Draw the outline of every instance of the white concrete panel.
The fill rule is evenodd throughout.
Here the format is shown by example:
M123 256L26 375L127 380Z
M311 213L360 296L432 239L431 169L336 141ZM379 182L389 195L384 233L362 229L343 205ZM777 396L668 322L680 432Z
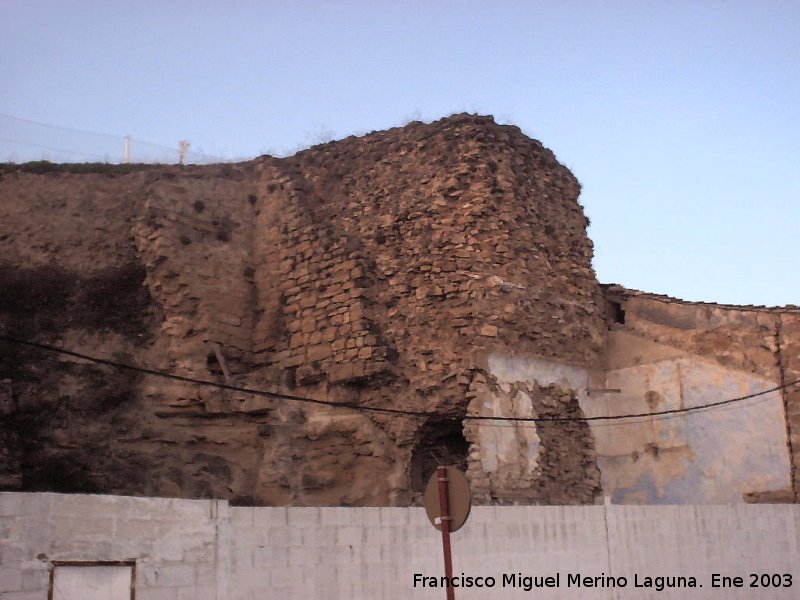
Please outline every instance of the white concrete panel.
M128 520L131 506L140 520L166 520L165 506L170 506L168 529L185 551L179 560L173 559L173 550L160 555L161 542L147 541L152 530L145 529L124 544L137 564L137 600L261 600L267 598L345 600L442 599L443 589L414 586L414 574L439 578L443 573L441 536L429 523L422 508L229 508L225 502L205 503L210 512L196 511L196 502L176 500L167 505L160 499L75 496L66 505L76 525L69 539L53 538L51 525L67 516L59 510L61 495L0 493L0 506L8 535L0 540L2 600L45 600L47 575L51 559L117 560L116 522ZM459 600L494 598L515 599L532 598L559 600L653 598L661 600L751 598L800 598L800 505L617 506L541 506L475 507L464 527L452 537L455 575L494 578L495 587L458 589ZM793 587L749 588L751 574L792 575ZM658 577L694 577L697 588L636 588L648 578L657 586ZM88 586L68 583L61 591L88 600L104 585L102 578ZM744 578L742 588L712 588L713 574ZM97 513L113 521L109 531L83 529L81 525ZM211 560L197 551L195 533L209 524L212 532L202 546L210 549ZM123 584L110 582L103 593L116 594ZM559 587L538 587L549 579ZM599 585L586 588L586 579Z
M626 599L743 599L748 598L792 599L800 597L797 562L798 533L795 524L798 507L789 505L750 505L722 506L650 506L646 507L614 506L608 511L609 545L613 571L629 579L629 586L617 591L615 598ZM642 583L648 574L655 584L657 577L664 577L664 583L681 583L677 577L694 578L697 588L677 587L659 591L655 588L635 587L637 580ZM790 575L792 583L791 587L751 587L752 574L781 575L781 583L788 581L782 575ZM715 575L742 578L742 587L722 587L720 577L715 588Z
M53 590L53 600L131 600L132 566L57 566L54 571Z

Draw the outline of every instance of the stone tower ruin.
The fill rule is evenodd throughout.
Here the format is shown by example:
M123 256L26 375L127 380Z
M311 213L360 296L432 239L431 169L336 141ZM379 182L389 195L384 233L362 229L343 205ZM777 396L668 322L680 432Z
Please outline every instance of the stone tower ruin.
M609 405L609 367L622 382L639 381L636 368L664 356L688 361L684 354L662 354L660 335L619 318L647 301L620 288L601 288L591 267L592 251L576 178L542 145L511 126L499 126L489 117L457 115L429 124L420 123L320 145L286 158L262 157L246 163L203 166L7 164L0 173L0 334L183 376L333 403L318 405L167 380L0 341L0 486L7 489L227 498L239 504L294 505L404 505L415 502L438 461L458 465L468 473L476 503L594 503L616 490L630 501L653 501L640 478L654 474L653 494L669 495L670 482L687 474L660 461L627 481L635 453L668 451L660 424L644 433L639 448L620 450L618 439L580 419L627 408ZM778 442L787 471L738 494L794 489L794 456L787 448L796 431L788 428ZM796 312L785 310L783 359L799 367ZM645 346L637 361L620 358L619 335L632 335ZM568 418L544 423L482 422L478 416ZM410 416L355 410L334 405L409 410ZM782 427L794 403L782 398ZM761 367L736 364L732 368L755 373ZM636 399L650 391L631 385ZM773 346L762 361L775 361Z

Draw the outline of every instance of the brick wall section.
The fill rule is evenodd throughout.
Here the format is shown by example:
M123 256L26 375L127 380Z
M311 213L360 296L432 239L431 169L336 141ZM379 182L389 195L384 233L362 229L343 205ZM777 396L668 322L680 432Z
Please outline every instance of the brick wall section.
M552 153L514 128L497 126L488 118L458 116L428 125L418 124L316 147L286 160L303 174L303 186L312 190L315 223L327 223L361 253L372 281L365 313L376 312L377 338L398 355L390 361L409 383L402 402L410 408L463 414L471 352L496 347L596 364L602 344L602 315L595 305L598 290L591 267L591 245L585 235L586 220L576 199L580 187L572 175L555 161ZM452 377L465 378L451 393L442 382ZM530 191L523 187L536 181Z
M285 174L274 166L271 172L262 171L262 185L281 193L284 207L280 229L279 271L282 310L288 342L284 339L285 348L268 358L268 364L274 363L283 368L297 368L297 383L304 385L316 383L327 377L332 383L373 375L385 369L386 350L373 332L378 328L367 319L365 306L369 292L368 268L355 240L351 240L336 231L335 224L314 219L313 207L327 201L315 195L305 182L302 173L296 170Z
M489 426L513 428L520 459L515 461L509 459L510 451L507 447L503 453L509 463L491 473L483 472L478 430L485 423L469 420L464 425L466 439L471 443L467 472L474 500L483 504L594 504L602 494L594 437L586 422L517 423L494 423ZM523 418L539 417L549 419L565 418L569 419L585 417L573 392L564 386L521 382L498 385L498 381L480 374L475 377L468 394L470 401L469 414L487 416L511 416Z
M487 118L458 116L429 125L417 124L315 147L288 159L263 161L259 167L264 204L281 205L278 241L271 246L281 262L278 272L273 265L268 277L280 279L278 303L274 292L259 296L272 307L262 315L281 313L282 340L257 339L266 363L296 370L294 382L329 398L440 413L455 420L466 413L468 387L477 371L474 354L498 348L597 365L602 344L603 316L596 303L599 292L591 267L591 244L584 233L587 222L576 200L580 188L574 177L554 160L553 154L515 128L499 127ZM395 442L394 460L407 465L419 443L422 420L371 418ZM276 331L266 317L260 331ZM398 500L411 497L402 488Z

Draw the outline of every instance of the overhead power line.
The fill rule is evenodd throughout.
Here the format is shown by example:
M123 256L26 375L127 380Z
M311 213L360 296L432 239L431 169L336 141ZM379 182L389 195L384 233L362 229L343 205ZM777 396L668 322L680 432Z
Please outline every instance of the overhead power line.
M65 154L99 158L107 161L110 156L121 158L123 144L133 144L137 160L143 162L164 161L165 152L179 160L180 154L180 146L170 146L141 140L132 137L56 125L3 113L0 113L0 131L3 135L0 141L9 144L21 145ZM183 151L183 158L191 162L226 162L224 158L207 154L201 151L188 151L188 145ZM97 151L98 145L103 148L108 148L111 143L117 145L119 152L107 152ZM73 150L63 147L71 143L82 149ZM87 147L96 151L84 151Z
M269 398L357 411L408 417L442 419L443 415L439 413L367 406L349 402L335 402L288 394L233 385L179 375L88 355L50 345L20 339L0 334L0 341L26 346L49 352L72 357L98 364L187 383ZM666 416L694 412L737 403L765 395L800 384L800 378L769 389L737 397L690 407L640 413L617 415L582 417L516 417L465 415L460 419L474 421L555 423L575 422L613 421L617 420Z
M96 136L100 136L115 139L117 139L119 136L112 134L104 133L93 131L79 129L50 124L6 114L0 112L0 117L6 118L12 120L29 124L36 125L52 129L57 129L76 133L89 134Z
M103 159L107 157L93 153L89 153L44 145L11 139L4 139L0 138L0 142L4 142L23 145L58 152L69 154L75 154L89 157Z

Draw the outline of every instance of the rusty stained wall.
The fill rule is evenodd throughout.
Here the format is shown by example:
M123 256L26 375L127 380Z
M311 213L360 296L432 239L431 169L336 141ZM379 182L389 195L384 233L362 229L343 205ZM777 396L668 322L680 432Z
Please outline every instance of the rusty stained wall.
M559 422L467 421L465 428L471 444L469 474L475 497L486 503L546 503L573 504L598 502L604 495L616 504L693 504L768 501L791 501L792 474L782 398L776 391L739 404L677 415L619 420L563 423ZM469 413L489 417L549 419L616 416L684 408L773 389L778 383L753 374L727 368L707 358L685 353L678 358L660 358L629 367L598 371L532 357L491 355L488 381L476 380ZM620 390L620 393L600 393L598 389ZM611 332L613 338L623 332Z
M791 474L782 401L779 393L774 392L746 402L704 411L633 420L625 424L615 421L594 426L604 491L616 503L671 504L736 503L754 495L785 493L791 489ZM712 361L694 356L689 356L608 371L607 386L623 390L588 413L609 415L652 412L690 407L764 391L775 387L776 383L748 373L725 368Z
M648 412L695 406L766 391L800 378L798 364L798 311L791 307L780 309L683 302L662 296L640 293L612 286L606 291L616 321L608 335L606 387L621 389L621 394L605 394L601 402L587 405L587 414L615 414ZM620 502L645 503L691 503L797 501L798 401L796 386L727 406L665 418L648 418L635 423L595 428L604 492Z

